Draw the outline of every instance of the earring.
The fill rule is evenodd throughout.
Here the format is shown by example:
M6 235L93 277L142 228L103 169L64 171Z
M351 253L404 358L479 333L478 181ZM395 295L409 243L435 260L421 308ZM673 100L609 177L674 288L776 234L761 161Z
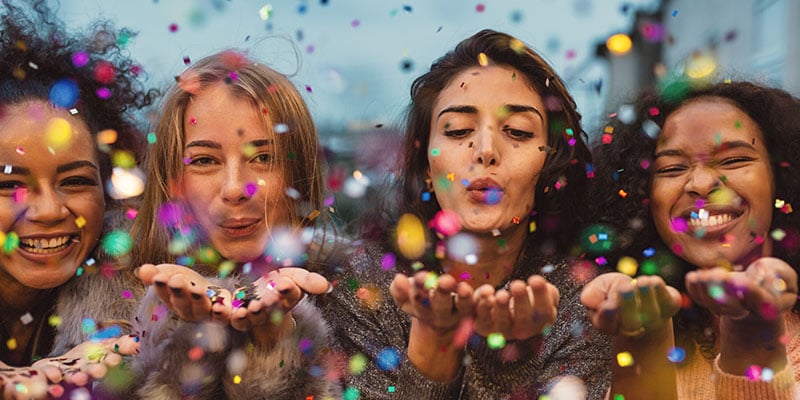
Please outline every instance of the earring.
M434 192L434 188L432 183L432 179L428 178L429 179L425 179L426 187L426 188L428 192L432 193Z

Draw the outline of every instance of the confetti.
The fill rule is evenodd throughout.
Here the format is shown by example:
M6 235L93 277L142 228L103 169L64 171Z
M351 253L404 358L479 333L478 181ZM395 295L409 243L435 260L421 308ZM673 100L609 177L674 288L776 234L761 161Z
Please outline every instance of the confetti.
M638 268L638 263L634 258L625 256L627 257L621 257L617 264L617 271L633 277L636 275Z
M487 336L487 344L489 348L494 349L500 349L506 347L506 340L504 336L500 333L492 333Z
M127 254L132 248L133 241L130 235L126 232L122 230L115 230L106 234L101 240L101 245L105 252L112 256L121 256Z
M411 214L403 214L399 220L396 229L396 238L398 249L403 256L409 259L415 259L421 257L425 250L426 245L425 230L424 226L418 218Z
M611 53L616 56L621 56L626 54L631 51L632 45L632 40L628 35L620 33L621 34L615 34L609 37L606 41L606 46Z
M390 347L388 347L383 349L378 353L375 361L378 368L384 371L388 371L396 369L398 367L400 360L400 355L398 351Z
M360 375L366 368L368 360L363 354L359 353L351 357L348 363L348 368L350 375L355 376Z
M260 8L258 12L259 12L259 17L264 21L265 21L269 20L272 15L273 9L272 5L267 4Z
M72 142L72 128L69 122L62 118L55 117L49 120L46 130L46 140L47 146L60 150L65 148Z
M618 353L616 357L618 365L622 367L628 367L633 365L634 363L633 357L632 357L631 353L627 352L620 352L622 353Z
M684 361L686 354L685 350L680 347L672 347L668 352L667 357L670 362L675 363L680 363Z
M52 104L65 109L72 107L77 101L79 97L79 89L77 83L70 79L60 79L54 83L49 92L49 99Z

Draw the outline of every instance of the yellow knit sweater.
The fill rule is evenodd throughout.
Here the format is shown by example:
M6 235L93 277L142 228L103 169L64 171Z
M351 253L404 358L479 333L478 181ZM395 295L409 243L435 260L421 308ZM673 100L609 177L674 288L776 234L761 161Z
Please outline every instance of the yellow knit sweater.
M786 314L786 322L789 339L787 346L787 353L789 365L783 371L777 372L769 382L763 381L753 381L744 376L727 374L718 368L718 358L710 360L698 355L691 364L683 366L678 370L678 399L683 400L707 400L711 399L730 400L792 400L800 397L800 392L796 383L800 381L800 317L794 311Z

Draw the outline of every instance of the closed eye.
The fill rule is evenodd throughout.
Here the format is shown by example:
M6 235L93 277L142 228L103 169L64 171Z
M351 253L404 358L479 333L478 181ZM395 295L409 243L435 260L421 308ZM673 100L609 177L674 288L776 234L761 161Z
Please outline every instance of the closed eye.
M750 162L754 160L753 158L744 156L739 156L733 157L726 158L718 162L719 165L726 166L739 166L742 164Z
M97 186L98 184L96 180L89 178L81 176L72 176L74 177L69 177L63 180L61 184L64 186Z
M0 191L11 191L16 190L25 186L24 182L18 181L4 181L0 182Z
M529 131L511 128L507 126L504 126L503 129L504 132L513 138L518 139L534 138L534 133Z
M461 138L466 136L474 130L470 129L457 129L455 130L446 130L444 131L444 135L448 137Z
M657 175L666 176L675 176L680 174L688 169L688 167L681 165L670 165L657 169L656 172Z

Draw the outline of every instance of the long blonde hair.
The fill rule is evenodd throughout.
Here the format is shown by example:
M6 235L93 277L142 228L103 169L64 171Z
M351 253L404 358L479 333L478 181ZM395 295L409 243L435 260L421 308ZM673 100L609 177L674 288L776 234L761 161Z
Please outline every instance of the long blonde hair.
M184 125L184 115L194 93L217 82L225 82L231 93L238 97L249 99L255 108L261 111L265 132L271 131L276 123L285 124L288 129L287 133L276 135L276 150L283 156L278 168L283 168L287 185L300 193L292 199L286 198L291 225L299 227L312 225L317 215L323 213L324 165L319 159L320 147L317 132L308 108L298 91L286 76L235 51L227 50L203 58L187 69L168 90L162 106L162 111L156 130L156 143L150 147L145 160L147 171L147 183L139 212L132 227L132 236L137 244L131 259L133 268L145 263L161 263L174 261L167 248L171 240L169 228L159 220L160 210L171 201L170 187L180 181L184 165L182 158L185 138Z

